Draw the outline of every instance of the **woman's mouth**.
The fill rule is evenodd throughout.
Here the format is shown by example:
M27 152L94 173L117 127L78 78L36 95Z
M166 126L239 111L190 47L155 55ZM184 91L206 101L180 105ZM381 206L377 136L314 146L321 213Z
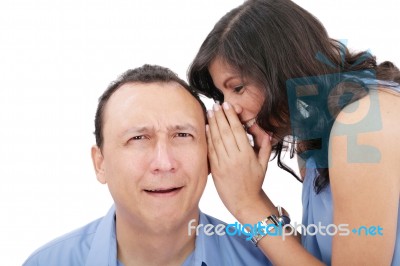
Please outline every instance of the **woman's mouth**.
M246 132L248 132L248 129L253 126L256 122L256 119L255 118L248 120L249 121L243 123L243 126Z

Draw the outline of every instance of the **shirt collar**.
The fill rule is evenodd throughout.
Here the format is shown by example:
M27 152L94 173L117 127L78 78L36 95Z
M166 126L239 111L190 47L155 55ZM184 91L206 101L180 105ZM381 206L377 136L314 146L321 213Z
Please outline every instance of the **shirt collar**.
M195 247L193 259L193 265L198 266L205 266L213 264L216 260L215 253L219 248L218 237L215 237L215 235L211 236L205 234L204 230L199 230L199 235L197 235L195 243ZM212 223L208 218L203 212L199 211L199 224L206 225Z
M117 266L117 251L115 219L115 206L113 205L105 216L104 216L97 229L89 252L85 266ZM217 250L218 243L214 241L209 241L216 238L205 235L204 230L199 230L199 234L196 238L195 244L195 248L193 256L193 265L204 266L210 265L216 258L210 258L209 250ZM205 225L210 223L210 222L206 215L199 210L199 224Z
M97 229L94 237L92 243L87 259L85 266L117 266L117 246L116 242L115 219L115 206L113 205L105 216L104 216Z

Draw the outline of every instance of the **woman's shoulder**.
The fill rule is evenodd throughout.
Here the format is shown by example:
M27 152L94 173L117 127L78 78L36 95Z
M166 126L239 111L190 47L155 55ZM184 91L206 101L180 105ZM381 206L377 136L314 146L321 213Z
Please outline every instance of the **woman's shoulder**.
M347 159L341 163L336 163L343 169L344 165L354 166L358 164L365 169L373 167L392 174L387 176L391 176L395 179L399 179L396 173L400 173L400 164L397 162L400 157L400 137L399 139L400 127L399 119L400 111L400 93L383 88L372 90L364 97L350 104L341 110L336 119L332 128L329 141L330 143L331 160L342 161L341 157Z
M400 132L400 124L398 123L400 112L400 92L385 87L381 87L378 89L370 90L367 95L343 108L336 117L332 131L338 133L342 132L347 134L376 133L387 134Z

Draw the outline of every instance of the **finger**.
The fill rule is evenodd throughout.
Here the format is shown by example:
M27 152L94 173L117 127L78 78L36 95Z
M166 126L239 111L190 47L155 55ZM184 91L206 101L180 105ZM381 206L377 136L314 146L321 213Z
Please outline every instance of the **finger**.
M208 153L208 157L210 165L211 169L212 168L217 165L218 165L218 158L214 148L213 143L211 137L211 135L209 125L206 125L206 133L207 141Z
M209 110L207 113L208 117L208 126L209 130L208 135L208 142L211 144L216 157L219 158L224 158L228 157L228 155L225 149L225 147L222 140L215 117L215 114L213 110Z
M254 148L257 150L259 150L261 146L262 141L264 138L264 136L268 135L266 131L260 127L257 123L255 123L248 129L248 133L253 137Z
M267 169L268 164L272 149L271 141L271 137L267 134L263 137L258 154L258 160L264 171L264 173Z
M266 170L271 152L272 148L270 135L269 135L260 127L256 124L255 124L249 128L249 132L253 137L254 143L254 147L256 148L260 165L262 165L263 169Z
M240 151L237 144L235 137L232 131L231 126L228 121L226 116L220 105L217 103L213 105L215 117L218 126L219 132L220 135L226 151L228 155L228 157L231 156L239 151Z
M228 102L224 102L222 106L223 106L224 111L228 121L236 143L237 143L239 150L243 150L247 148L251 148L251 144L250 146L249 141L246 131L244 129L242 124L238 117L238 116L234 109L232 105L231 106Z

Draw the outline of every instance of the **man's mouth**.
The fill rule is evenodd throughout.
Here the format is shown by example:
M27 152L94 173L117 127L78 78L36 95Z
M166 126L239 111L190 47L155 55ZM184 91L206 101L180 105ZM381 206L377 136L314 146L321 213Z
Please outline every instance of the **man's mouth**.
M173 194L171 193L177 192L183 188L184 187L174 187L170 188L164 188L148 189L144 189L145 192L150 193L154 195Z

